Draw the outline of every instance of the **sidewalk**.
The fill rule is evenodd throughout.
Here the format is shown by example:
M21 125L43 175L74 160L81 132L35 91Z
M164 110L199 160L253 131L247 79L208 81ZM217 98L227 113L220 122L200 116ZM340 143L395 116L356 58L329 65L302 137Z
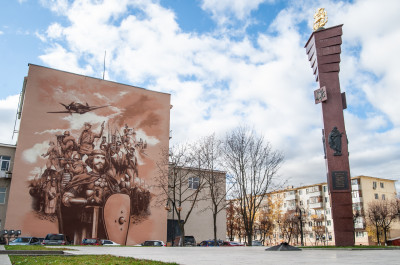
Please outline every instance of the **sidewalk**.
M398 264L400 257L400 250L351 250L347 249L337 250L313 250L305 249L301 251L265 251L266 247L187 247L181 248L175 247L74 247L70 247L80 251L65 251L77 255L93 254L98 255L106 253L112 255L168 262L175 262L182 265L197 265L226 264L233 265L238 264L242 265L271 264L325 264L323 265L333 264Z
M11 262L8 256L9 255L0 255L0 264L3 265L11 265ZM0 250L5 250L5 249L4 245L0 245Z

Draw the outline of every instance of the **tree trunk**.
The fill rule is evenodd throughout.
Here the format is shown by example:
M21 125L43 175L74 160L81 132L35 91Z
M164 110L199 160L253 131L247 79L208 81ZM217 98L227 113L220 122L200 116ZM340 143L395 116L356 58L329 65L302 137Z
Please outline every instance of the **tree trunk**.
M213 217L214 233L214 246L217 246L218 245L217 238L217 214L213 213Z
M379 229L377 225L376 224L376 229L377 241L377 245L380 245L379 233Z

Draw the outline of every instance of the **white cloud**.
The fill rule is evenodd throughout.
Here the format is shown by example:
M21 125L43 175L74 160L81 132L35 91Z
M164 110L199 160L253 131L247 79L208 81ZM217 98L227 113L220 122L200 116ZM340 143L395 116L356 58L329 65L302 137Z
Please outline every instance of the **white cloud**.
M324 6L328 12L330 26L344 23L343 48L340 76L342 88L346 93L350 110L345 111L346 127L350 142L351 172L369 175L378 174L382 177L389 177L399 171L392 158L398 154L400 149L397 135L400 129L400 118L398 106L400 95L396 90L399 83L396 43L400 43L400 27L396 20L400 1L383 1L367 0L350 3L323 0L317 3L308 1L294 1L277 15L266 32L260 32L251 39L244 34L232 36L229 30L223 30L226 20L232 16L245 24L251 22L251 12L259 7L263 0L244 1L202 0L202 8L213 15L222 29L217 32L193 33L182 32L173 11L162 7L158 1L77 1L73 2L42 0L43 4L67 18L68 24L52 23L42 37L48 48L40 58L48 66L80 74L101 76L103 67L104 51L107 51L106 64L108 77L117 81L123 78L135 85L172 94L171 127L173 134L172 143L195 139L213 132L222 135L231 128L244 123L252 124L272 142L273 147L284 151L287 160L280 173L296 184L308 184L325 181L325 168L321 138L322 118L320 105L314 105L313 92L318 86L314 78L303 47L311 33L312 16L316 7ZM309 34L299 30L305 21L309 27ZM72 126L77 129L82 126L81 121Z
M1 127L0 134L0 143L15 144L18 134L13 134L14 127L15 121L17 127L14 129L18 129L19 121L16 121L16 116L18 105L19 95L12 95L4 99L0 99L0 129Z
M31 148L24 150L22 154L22 158L27 162L33 164L39 159L45 159L41 157L41 155L46 153L49 147L49 142L45 141L47 142L38 143L36 144Z
M5 33L2 31L0 31L0 35L3 35Z
M250 12L258 8L261 3L267 2L271 3L276 1L272 0L245 0L247 1L241 0L202 0L201 8L206 11L208 11L212 14L212 18L222 25L229 22L229 18L233 16L233 17L237 19L242 20L246 18L250 15Z

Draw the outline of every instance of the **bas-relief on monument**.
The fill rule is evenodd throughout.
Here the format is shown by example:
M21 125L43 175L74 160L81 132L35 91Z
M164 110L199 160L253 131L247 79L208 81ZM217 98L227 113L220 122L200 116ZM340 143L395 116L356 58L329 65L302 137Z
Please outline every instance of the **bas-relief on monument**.
M25 235L42 237L49 233L64 233L78 245L84 237L108 238L121 244L135 244L147 239L155 239L166 240L166 214L164 209L156 206L154 196L159 193L153 186L153 178L158 172L156 163L160 158L161 148L168 148L170 95L55 70L30 64L26 85L25 94L8 209L6 229L21 229Z
M323 132L323 140L325 155L327 162L327 179L331 198L332 216L334 224L335 238L335 242L336 246L350 246L354 245L354 230L350 178L350 169L348 155L348 144L344 121L343 110L346 106L345 94L340 91L339 75L340 67L339 69L342 38L342 25L328 28L323 28L327 21L327 16L326 12L323 8L319 8L314 16L314 31L307 42L305 48L316 80L319 84L320 88L314 91L315 99L315 104L322 104L322 110L324 127Z

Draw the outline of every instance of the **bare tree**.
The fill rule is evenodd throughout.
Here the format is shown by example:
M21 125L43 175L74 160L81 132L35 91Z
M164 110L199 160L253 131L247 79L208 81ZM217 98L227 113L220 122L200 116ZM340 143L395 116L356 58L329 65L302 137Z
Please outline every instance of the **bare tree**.
M376 230L377 244L380 245L379 231L380 223L380 218L381 220L380 213L379 201L375 201L368 204L368 209L366 215L369 222L371 226L374 226Z
M197 143L196 153L201 164L202 172L202 176L204 180L206 195L211 203L205 210L210 209L212 213L213 221L213 225L214 245L218 245L217 232L217 217L220 212L226 209L226 197L227 193L226 184L226 173L215 169L221 168L222 148L221 150L222 142L215 137L215 133L211 135L203 138Z
M235 219L236 217L234 205L232 201L229 201L226 211L227 233L228 236L230 241L232 241L234 240L235 230Z
M200 194L204 186L204 178L202 178L199 162L193 151L193 146L186 144L173 147L168 150L162 150L162 160L158 162L159 175L155 177L156 186L163 192L158 197L158 203L162 203L166 204L166 209L171 210L176 214L179 227L181 231L181 246L185 244L185 226L194 208L200 199L201 199Z
M256 214L264 198L273 185L273 181L277 176L277 172L283 160L283 156L280 152L272 150L270 143L266 141L263 137L256 134L254 130L250 130L246 127L239 127L227 134L223 147L224 153L224 161L229 175L234 179L233 188L233 193L239 203L240 211L242 216L248 244L251 245L253 236L253 231Z
M259 231L260 235L260 240L264 246L267 236L271 236L274 228L273 219L271 219L271 213L270 215L268 211L269 209L267 208L261 208L258 214L258 217L255 224L256 229Z

